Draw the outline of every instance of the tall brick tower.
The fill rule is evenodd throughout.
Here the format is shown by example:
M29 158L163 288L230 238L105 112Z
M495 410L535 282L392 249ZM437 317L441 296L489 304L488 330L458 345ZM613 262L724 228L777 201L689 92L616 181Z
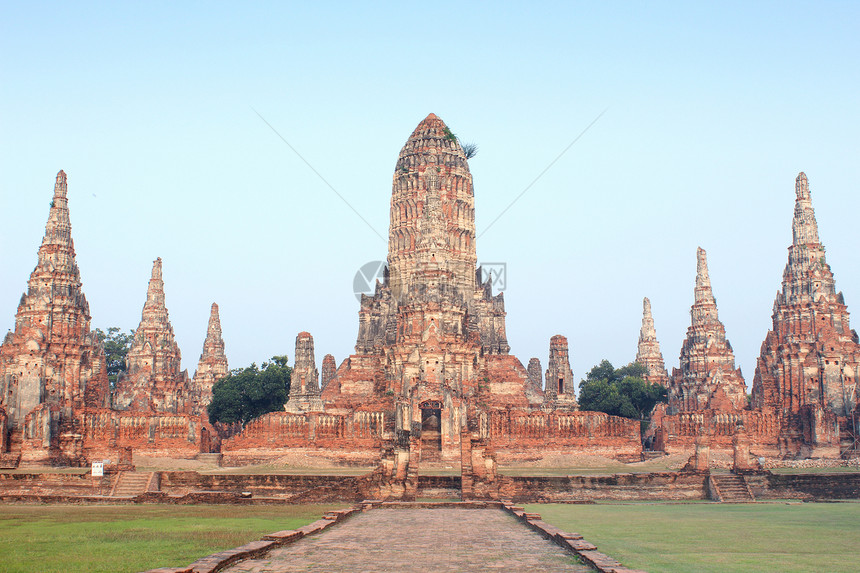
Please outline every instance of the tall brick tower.
M744 409L746 405L745 384L739 368L735 369L733 350L725 335L725 327L719 319L716 303L711 287L705 249L697 248L697 273L695 287L695 301L691 308L692 323L687 332L687 336L680 353L680 368L673 369L668 395L668 405L671 412L698 411L708 409L727 411Z
M162 260L158 258L154 261L141 320L127 355L127 371L120 376L116 386L113 402L116 409L156 412L187 413L190 409L188 376L187 371L181 371L181 353L176 342L165 304L164 283L162 277Z
M656 332L649 299L646 296L643 300L643 315L636 357L635 361L643 366L646 371L644 378L647 382L659 384L666 387L670 384Z
M838 423L853 430L847 418L857 405L857 380L860 375L860 350L857 333L850 329L849 316L842 293L836 291L833 274L825 259L825 249L820 240L807 177L802 171L795 180L796 200L792 225L793 243L788 248L788 261L784 271L781 291L777 292L773 310L773 329L766 334L757 364L752 391L752 406L781 416L781 447L786 454L796 454L807 448L837 447L839 439Z
M374 407L389 409L394 405L397 431L419 431L423 427L435 437L444 458L459 457L459 438L467 411L466 403L480 396L487 406L539 407L543 400L541 390L530 383L525 367L510 354L505 332L504 297L500 294L493 297L490 281L481 281L476 255L474 198L471 178L465 153L453 133L435 114L430 114L417 126L401 150L395 167L391 201L388 264L384 282L377 283L374 296L362 296L355 354L347 359L321 394L328 411L345 411Z
M38 443L41 450L32 453L31 460L56 459L60 449L66 449L61 439L62 434L77 434L76 414L86 407L107 407L109 398L109 386L103 347L90 329L90 313L76 261L68 207L66 174L61 170L57 176L44 237L38 252L38 262L29 279L27 291L22 295L16 314L14 332L8 332L0 349L0 415L5 410L6 424L16 438Z
M103 348L90 329L90 315L89 306L83 291L72 238L67 196L67 177L61 170L57 176L44 237L38 252L38 263L29 278L27 292L22 295L16 315L14 332L7 334L0 350L0 402L6 410L11 428L19 428L28 413L41 404L57 405L65 417L71 416L73 410L86 406L106 407L109 392Z
M474 199L471 176L466 157L455 136L440 118L431 113L416 128L401 151L395 168L391 203L389 241L389 258L390 286L395 296L404 296L415 284L417 271L434 271L444 274L447 285L468 292L474 291L477 259L475 241Z

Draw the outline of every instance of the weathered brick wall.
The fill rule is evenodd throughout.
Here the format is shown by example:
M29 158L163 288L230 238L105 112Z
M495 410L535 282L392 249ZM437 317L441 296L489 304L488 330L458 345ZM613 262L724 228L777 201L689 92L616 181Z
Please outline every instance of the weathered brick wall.
M504 477L508 484L505 489L511 498L518 502L543 502L609 500L617 501L632 500L694 500L707 498L707 473L703 472L677 473L673 472L642 474L619 474L604 476Z
M548 412L496 411L486 415L486 433L502 462L514 456L532 456L536 454L558 451L581 454L603 455L615 458L627 458L641 454L640 426L638 421L609 415L599 412Z
M176 458L193 458L200 450L201 421L198 417L182 414L170 414L127 411L122 412L108 409L86 410L82 417L82 429L85 451L88 459L96 459L101 455L115 452L117 448L132 447L135 453Z
M759 499L788 499L793 498L816 499L860 499L860 473L844 473L786 474L753 473L744 475L754 496Z
M88 473L71 474L67 473L56 474L44 473L29 474L21 473L0 473L0 496L7 495L46 495L87 496L98 494L105 495L109 493L115 475L107 475L101 478L94 478Z
M302 413L272 412L249 422L242 431L222 441L222 453L237 453L244 450L279 448L317 448L355 450L365 449L377 452L381 446L384 429L385 417L384 412L355 412L351 414Z
M776 415L754 410L746 410L734 412L722 412L714 410L706 410L698 412L687 412L671 415L657 414L652 419L659 429L655 437L654 448L671 454L694 450L697 436L708 434L711 448L728 451L732 451L732 440L738 429L738 423L742 424L749 440L751 452L755 455L774 456L779 455L778 444L780 421Z

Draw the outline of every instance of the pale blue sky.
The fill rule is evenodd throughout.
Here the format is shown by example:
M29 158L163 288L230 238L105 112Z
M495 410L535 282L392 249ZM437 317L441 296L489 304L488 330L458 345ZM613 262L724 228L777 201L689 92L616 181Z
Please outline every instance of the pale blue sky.
M398 151L419 121L434 111L462 138L481 146L471 165L475 185L479 260L508 263L507 328L512 351L524 364L535 355L546 365L550 336L567 335L576 379L604 357L620 365L634 358L644 295L652 299L657 331L668 368L676 367L692 304L697 245L707 249L721 317L749 385L787 257L796 173L807 171L827 256L851 311L860 306L860 260L855 223L860 206L860 96L860 5L852 2L788 3L545 3L315 4L140 3L136 6L5 2L0 9L0 328L10 329L42 236L55 173L67 171L73 234L94 327L137 327L153 258L163 257L167 306L188 369L193 372L202 346L210 302L219 302L229 362L235 368L285 352L292 358L296 333L305 329L315 336L318 364L328 351L340 362L354 349L358 305L351 290L354 273L363 263L384 258L387 246L255 115L255 108L386 238L392 177ZM606 113L491 229L488 224L605 108Z

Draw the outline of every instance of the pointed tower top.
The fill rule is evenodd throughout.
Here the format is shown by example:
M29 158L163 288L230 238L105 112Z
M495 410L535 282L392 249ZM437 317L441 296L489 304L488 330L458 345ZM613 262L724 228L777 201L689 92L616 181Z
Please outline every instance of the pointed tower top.
M57 175L55 183L53 198L50 205L49 215L42 243L43 246L52 245L58 245L73 249L73 242L71 238L71 226L68 206L67 193L67 180L65 172L61 170ZM40 265L42 258L41 253L40 256Z
M696 286L697 288L706 287L710 288L710 284L707 261L707 255L705 250L698 246L697 251L697 269Z
M436 139L450 140L456 144L451 147L460 148L456 142L456 138L443 120L433 113L429 113L417 126L410 136L409 140ZM429 143L424 143L421 147L425 147Z
M56 198L60 197L65 198L67 195L67 178L66 174L62 169L57 173L54 191L54 197Z
M804 172L800 172L796 179L796 192L798 200L803 199L809 199L810 196L809 191L808 178Z
M162 262L161 258L157 258L153 263L151 278L148 284L147 295L143 310L142 317L141 326L148 325L159 325L159 327L170 328L165 302L164 285L162 277Z
M219 308L217 304L213 302L211 306L209 323L207 331L207 339L211 336L216 335L220 340L221 334L221 329L219 312Z
M811 201L808 179L805 173L801 172L796 179L796 202L792 227L794 245L807 244L815 244L819 243L819 239L817 223Z
M643 315L640 332L640 354L641 352L641 346L643 341L647 341L656 340L656 333L652 313L650 300L646 297L643 300Z
M153 263L153 266L151 275L151 279L156 280L162 280L162 260L159 256Z

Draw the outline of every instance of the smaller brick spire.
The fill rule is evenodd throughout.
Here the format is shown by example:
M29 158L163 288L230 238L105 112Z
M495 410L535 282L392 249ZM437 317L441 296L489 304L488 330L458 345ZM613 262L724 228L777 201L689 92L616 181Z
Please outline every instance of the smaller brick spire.
M543 377L541 364L539 358L533 357L528 361L527 371L529 380L534 387L539 390L543 391Z
M187 371L180 371L181 353L176 341L165 303L164 283L162 277L162 260L158 258L154 261L140 322L127 356L128 369L118 380L113 400L115 409L143 410L179 413L184 412L187 406L193 406L193 396L189 396Z
M578 406L575 395L573 374L570 366L568 340L563 335L554 335L550 341L550 352L547 371L545 377L546 382L545 403L550 406L559 409L577 410Z
M192 384L193 413L197 414L202 413L211 401L212 395L212 388L217 380L227 375L229 371L224 342L222 338L222 334L218 304L212 302L206 337Z
M643 300L643 315L636 357L635 361L642 365L646 370L645 380L649 382L668 386L668 376L657 337L649 299L646 296Z
M284 410L291 412L323 411L323 404L320 398L319 373L315 365L314 344L312 335L307 332L300 332L296 338L295 361L291 376L289 398Z
M337 368L335 359L332 354L326 354L322 362L321 373L321 390L324 390L330 381L335 377Z

